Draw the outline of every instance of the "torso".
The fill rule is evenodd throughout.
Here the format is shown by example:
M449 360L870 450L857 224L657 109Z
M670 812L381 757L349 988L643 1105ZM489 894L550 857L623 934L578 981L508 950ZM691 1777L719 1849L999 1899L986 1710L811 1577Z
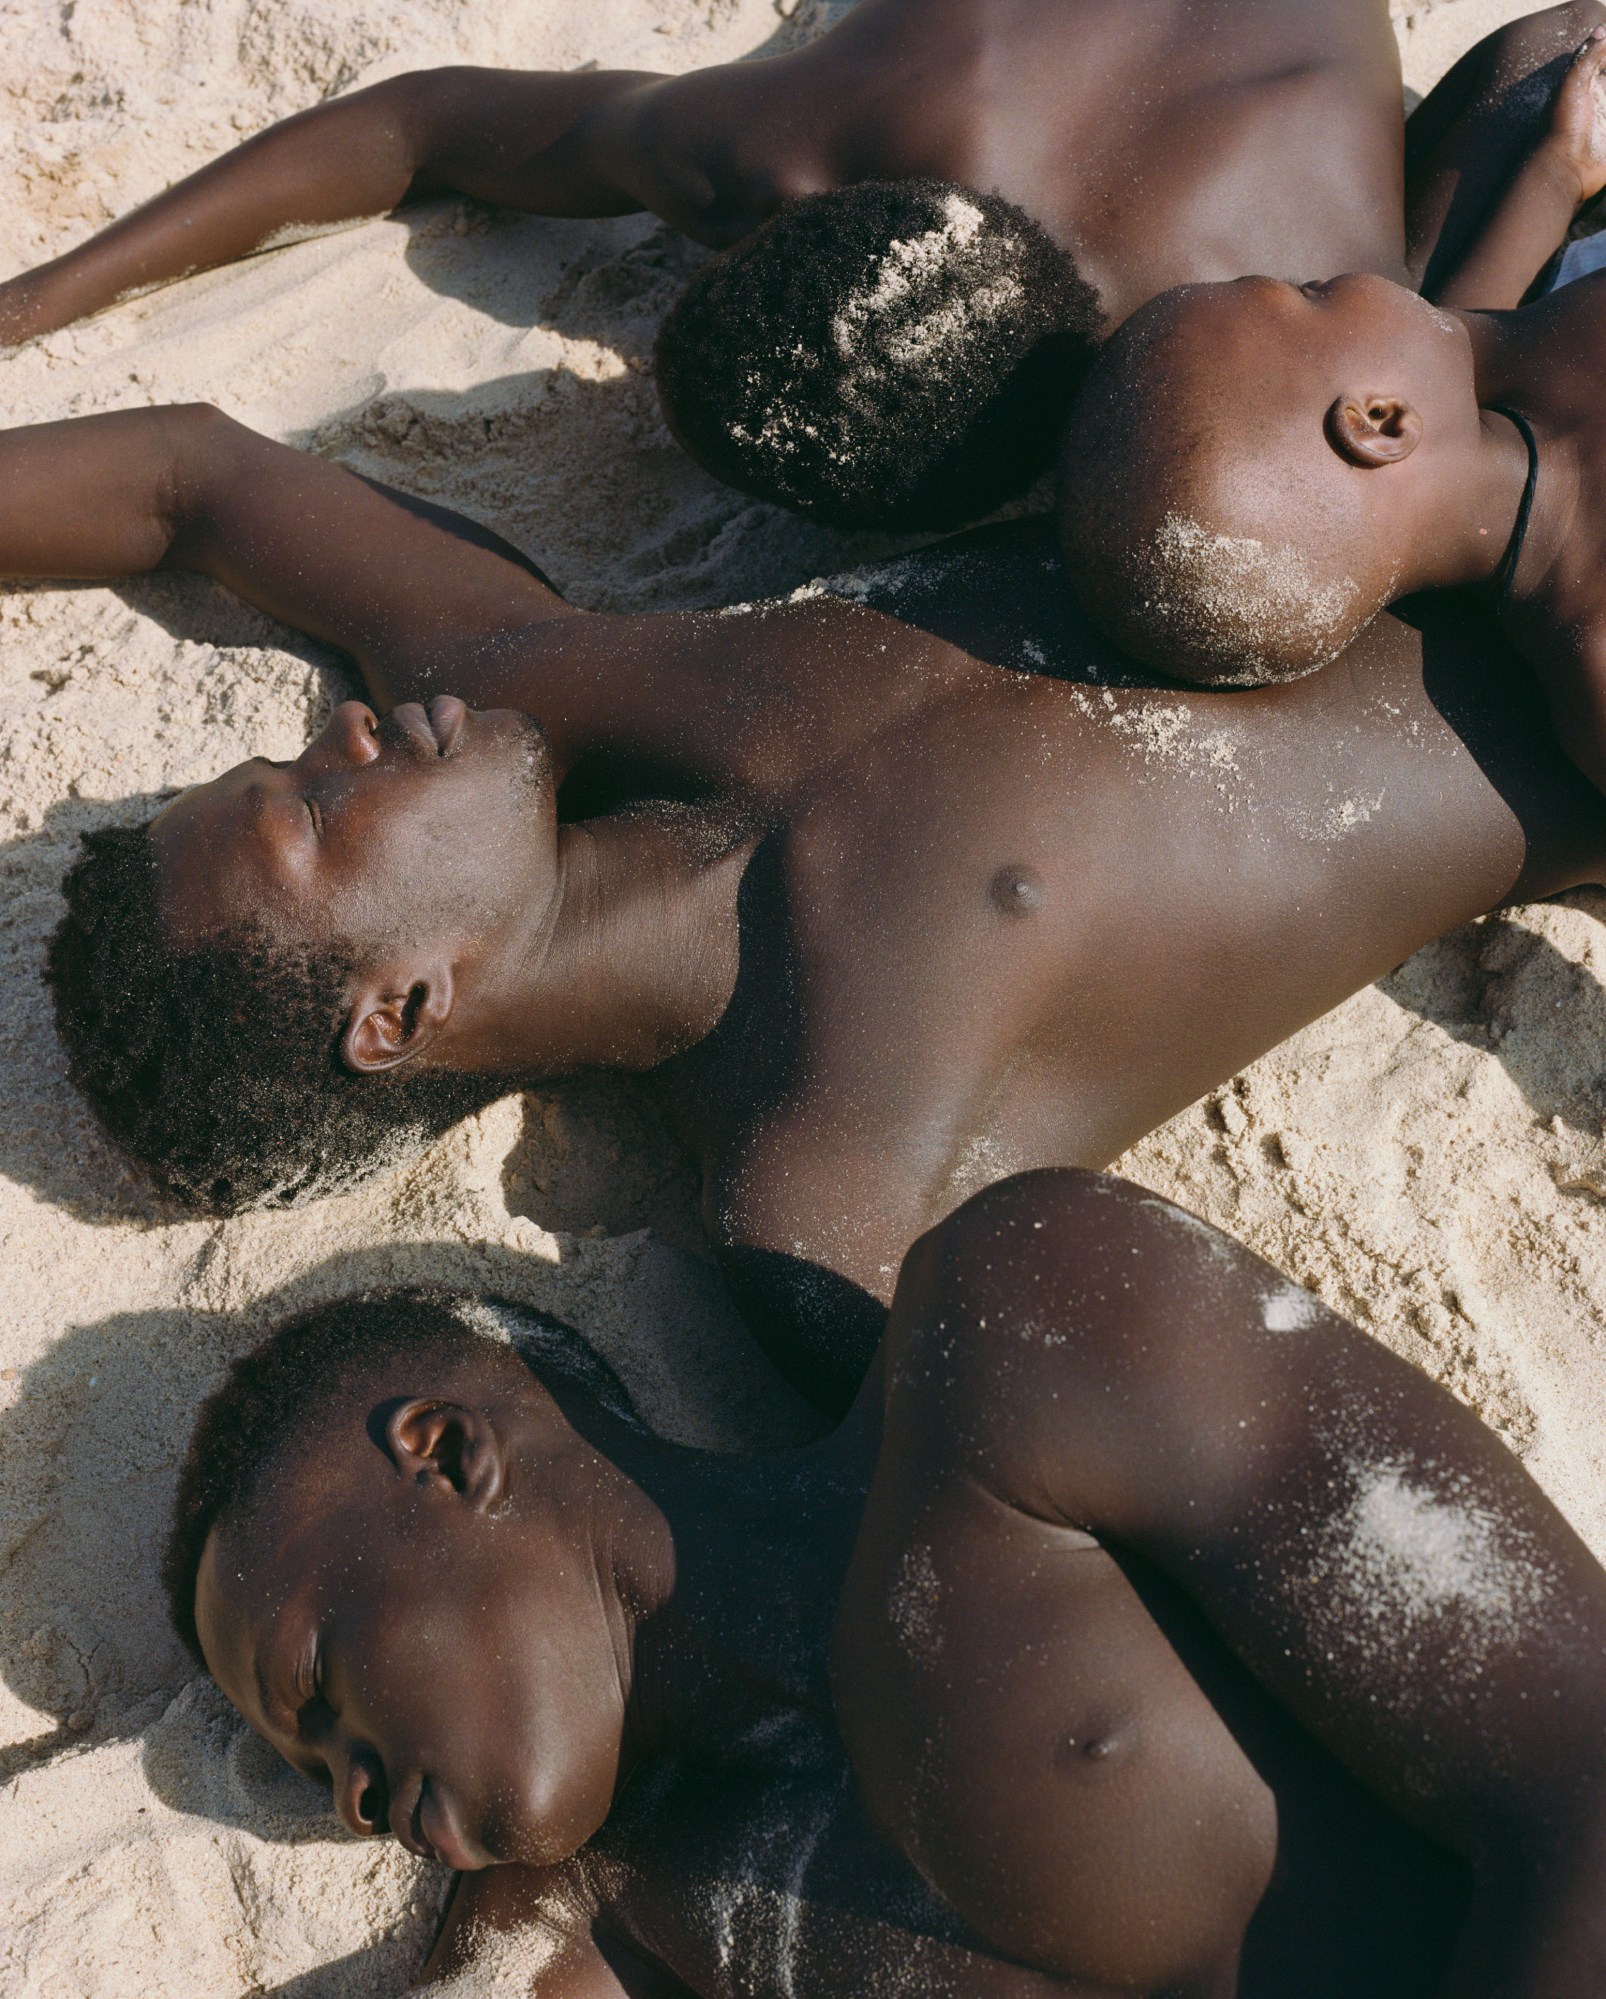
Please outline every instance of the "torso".
M1160 1999L1161 1986L1115 1975L1133 1960L1132 1922L1165 1925L1178 1889L1172 1849L1186 1851L1191 1883L1235 1912L1225 1949L1166 1999L1353 1999L1427 1999L1437 1987L1464 1893L1459 1875L1438 1851L1410 1834L1307 1741L1190 1613L1081 1534L992 1508L974 1602L942 1601L923 1579L920 1541L906 1545L896 1579L906 1657L878 1664L870 1734L901 1765L911 1750L884 1718L915 1705L934 1782L965 1788L967 1763L979 1779L968 1807L944 1813L976 1847L961 1857L973 1899L968 1921L922 1878L927 1859L869 1821L856 1769L827 1707L807 1703L733 1730L718 1754L660 1764L623 1797L584 1864L591 1895L637 1950L703 1999L837 1999L850 1992L918 1999L1104 1999L1115 1990ZM1016 1940L1039 1901L1058 1937L1053 1968L1037 1968L1032 1950L988 1940L991 1921ZM952 1542L972 1529L948 1518L926 1529Z
M771 614L767 633L778 710L789 714L788 670L802 669L817 699L864 658L866 693L850 743L829 742L791 790L746 873L738 987L715 1034L660 1074L667 1105L704 1168L705 1218L716 1246L737 1253L733 1281L779 1284L780 1341L843 1325L846 1299L821 1270L884 1302L907 1244L977 1188L1032 1165L1101 1165L1214 1084L1432 939L1517 891L1544 893L1592 864L1603 809L1547 743L1518 669L1476 661L1469 640L1441 626L1430 639L1428 693L1420 641L1403 623L1384 619L1340 667L1297 685L1247 694L1152 691L930 662L929 642L860 608L815 601ZM903 633L932 692L877 708L874 663L897 657ZM1060 629L1084 673L1119 672L1062 598ZM1440 713L1451 659L1461 733ZM737 1268L755 1250L766 1269Z
M734 242L787 197L877 178L930 175L995 190L1033 214L1073 252L1116 321L1169 285L1268 271L1300 278L1349 269L1402 273L1403 147L1398 53L1384 0L956 0L863 0L825 36L794 55L676 82L651 127L662 170L661 212L707 242ZM1277 199L1266 199L1267 170L1275 172Z

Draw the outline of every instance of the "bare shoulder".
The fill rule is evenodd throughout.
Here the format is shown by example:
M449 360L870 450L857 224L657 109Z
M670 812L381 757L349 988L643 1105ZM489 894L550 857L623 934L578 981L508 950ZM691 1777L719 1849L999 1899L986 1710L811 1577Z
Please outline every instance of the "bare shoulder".
M1101 1173L1058 1169L1017 1176L977 1196L916 1244L905 1264L889 1322L887 1353L889 1419L913 1424L963 1453L967 1470L1007 1500L1041 1506L1056 1518L1084 1491L1091 1510L1107 1497L1127 1438L1146 1435L1152 1449L1182 1449L1234 1415L1251 1382L1271 1378L1267 1362L1283 1332L1342 1324L1308 1293L1208 1223L1143 1188Z

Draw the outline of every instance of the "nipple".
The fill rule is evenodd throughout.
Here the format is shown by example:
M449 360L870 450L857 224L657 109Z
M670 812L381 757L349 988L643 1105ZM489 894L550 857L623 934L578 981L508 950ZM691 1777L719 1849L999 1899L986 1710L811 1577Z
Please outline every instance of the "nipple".
M990 900L1000 912L1013 916L1026 916L1036 912L1043 900L1042 882L1036 871L1020 863L1007 863L994 873L989 890Z

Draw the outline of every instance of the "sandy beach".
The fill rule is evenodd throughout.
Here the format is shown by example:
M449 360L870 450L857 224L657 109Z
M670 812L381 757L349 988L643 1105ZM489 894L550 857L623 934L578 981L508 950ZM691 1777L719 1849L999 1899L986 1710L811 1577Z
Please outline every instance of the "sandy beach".
M202 1223L161 1210L98 1134L66 1083L40 970L75 836L249 755L292 756L346 680L338 660L191 578L115 587L0 591L0 1904L0 1996L33 1999L338 1999L404 1989L446 1881L393 1846L340 1837L321 1796L253 1740L171 1635L156 1576L173 1483L195 1408L234 1356L287 1310L367 1285L429 1278L525 1299L574 1321L615 1362L649 1415L672 1433L727 1448L797 1434L802 1415L744 1338L698 1245L691 1176L641 1100L595 1084L500 1102L391 1180L303 1211ZM673 446L659 418L648 365L656 322L701 252L648 217L589 224L487 214L449 200L298 243L122 307L0 360L0 411L8 425L165 401L210 400L257 429L468 512L528 551L579 604L627 611L753 600L867 560L891 545L814 529L716 486ZM1225 1227L1454 1389L1508 1439L1602 1557L1606 1543L1606 893L1589 891L1485 920L1423 952L1136 1147L1120 1168ZM49 256L249 133L323 96L431 62L685 69L755 51L819 24L828 6L767 0L344 0L0 0L0 275ZM1409 83L1419 92L1489 27L1527 10L1512 0L1396 6Z

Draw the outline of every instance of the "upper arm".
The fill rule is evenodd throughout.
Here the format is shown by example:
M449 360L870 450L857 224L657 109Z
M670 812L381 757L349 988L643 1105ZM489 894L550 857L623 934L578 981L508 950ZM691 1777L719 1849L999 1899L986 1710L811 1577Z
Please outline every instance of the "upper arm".
M198 411L186 428L175 479L175 529L165 566L209 573L247 601L292 626L353 654L376 701L385 706L420 693L452 691L472 700L474 647L570 612L537 568L489 531L442 509L366 481L337 465L262 437L215 411Z
M1408 261L1423 290L1431 297L1465 260L1502 197L1548 125L1552 101L1575 51L1592 28L1606 20L1606 10L1595 0L1569 0L1505 24L1464 55L1407 120L1406 191ZM1492 307L1501 302L1489 297L1475 302ZM1552 243L1539 254L1538 263L1555 247Z
M612 175L646 207L699 242L721 249L743 238L787 199L825 185L813 168L822 136L817 106L812 113L800 88L796 58L783 56L764 60L716 65L671 78L646 79L596 117L590 139Z
M889 1424L914 1420L952 1439L947 1477L971 1480L1030 1517L1083 1529L1145 1558L1178 1583L1253 1674L1383 1798L1476 1861L1547 1845L1601 1816L1606 1775L1606 1575L1512 1455L1445 1391L1218 1232L1143 1190L1093 1176L1029 1175L983 1195L917 1248L895 1302L888 1344Z
M648 209L701 242L734 241L774 206L777 197L763 166L783 141L775 126L776 98L785 94L787 62L782 58L766 62L717 65L676 76L628 71L529 73L467 68L421 73L416 82L415 147L424 162L412 185L415 196L450 190L500 205L553 215L586 216ZM743 170L752 138L752 171Z

